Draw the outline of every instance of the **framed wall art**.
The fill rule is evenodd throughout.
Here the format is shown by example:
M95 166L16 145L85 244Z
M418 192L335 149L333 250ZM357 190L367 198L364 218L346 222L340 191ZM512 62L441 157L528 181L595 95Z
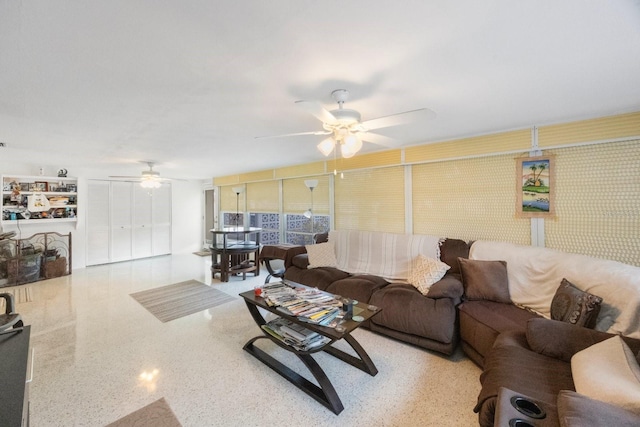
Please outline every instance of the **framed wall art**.
M34 190L31 191L43 192L47 192L48 190L48 183L46 182L40 182L36 181L33 185L34 186Z
M553 156L518 158L516 168L516 185L517 197L516 216L524 218L551 218L555 216L554 195L554 176L555 172L554 167Z

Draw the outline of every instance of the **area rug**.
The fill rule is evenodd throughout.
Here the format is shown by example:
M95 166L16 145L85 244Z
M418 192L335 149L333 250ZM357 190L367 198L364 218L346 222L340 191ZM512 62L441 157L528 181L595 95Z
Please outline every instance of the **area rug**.
M164 398L158 400L120 419L108 425L107 427L182 427Z
M211 254L211 251L206 249L203 249L205 250L194 252L192 253L196 255L203 257L212 255Z
M138 292L130 294L139 303L163 323L235 300L236 299L219 290L206 285L203 283L195 280L191 280L153 289Z

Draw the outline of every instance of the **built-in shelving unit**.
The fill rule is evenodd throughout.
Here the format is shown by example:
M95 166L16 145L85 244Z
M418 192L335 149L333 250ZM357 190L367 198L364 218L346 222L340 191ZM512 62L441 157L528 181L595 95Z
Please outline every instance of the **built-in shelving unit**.
M0 220L3 226L15 224L20 225L42 223L76 222L78 214L77 193L77 178L67 177L25 176L17 175L3 175L2 180L2 213Z

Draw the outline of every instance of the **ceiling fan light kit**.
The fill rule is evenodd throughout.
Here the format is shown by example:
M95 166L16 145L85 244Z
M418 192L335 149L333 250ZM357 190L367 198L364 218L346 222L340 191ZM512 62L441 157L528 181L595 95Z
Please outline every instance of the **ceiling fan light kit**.
M153 170L155 163L148 161L142 161L139 163L146 163L149 168L150 169L142 171L140 176L110 176L110 178L122 179L129 180L134 180L139 181L142 188L149 189L156 189L161 187L162 183L167 181L172 178L161 178L159 172Z
M418 109L381 117L363 122L361 120L361 114L356 110L344 108L344 103L348 100L349 94L348 90L342 89L337 89L330 94L338 104L338 108L330 111L324 108L322 104L316 101L296 101L296 104L320 120L323 124L324 131L301 132L281 135L275 137L310 135L332 135L317 144L318 150L325 156L335 153L339 145L343 159L352 157L362 149L364 141L380 145L393 147L392 139L382 135L371 132L372 130L404 124L419 119L429 119L435 117L435 113L427 108Z

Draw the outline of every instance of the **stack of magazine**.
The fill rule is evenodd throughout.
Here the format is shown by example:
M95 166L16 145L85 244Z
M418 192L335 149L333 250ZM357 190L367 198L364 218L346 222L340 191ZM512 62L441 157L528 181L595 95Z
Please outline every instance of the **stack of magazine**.
M282 318L277 318L261 326L265 331L274 337L299 351L309 351L327 344L331 340L327 337L323 336L289 320Z
M286 314L297 317L300 321L331 327L335 327L339 320L342 314L342 303L334 298L334 296L315 289L303 287L293 288L282 282L278 282L265 285L262 291L262 295L269 306L276 306L278 310Z

